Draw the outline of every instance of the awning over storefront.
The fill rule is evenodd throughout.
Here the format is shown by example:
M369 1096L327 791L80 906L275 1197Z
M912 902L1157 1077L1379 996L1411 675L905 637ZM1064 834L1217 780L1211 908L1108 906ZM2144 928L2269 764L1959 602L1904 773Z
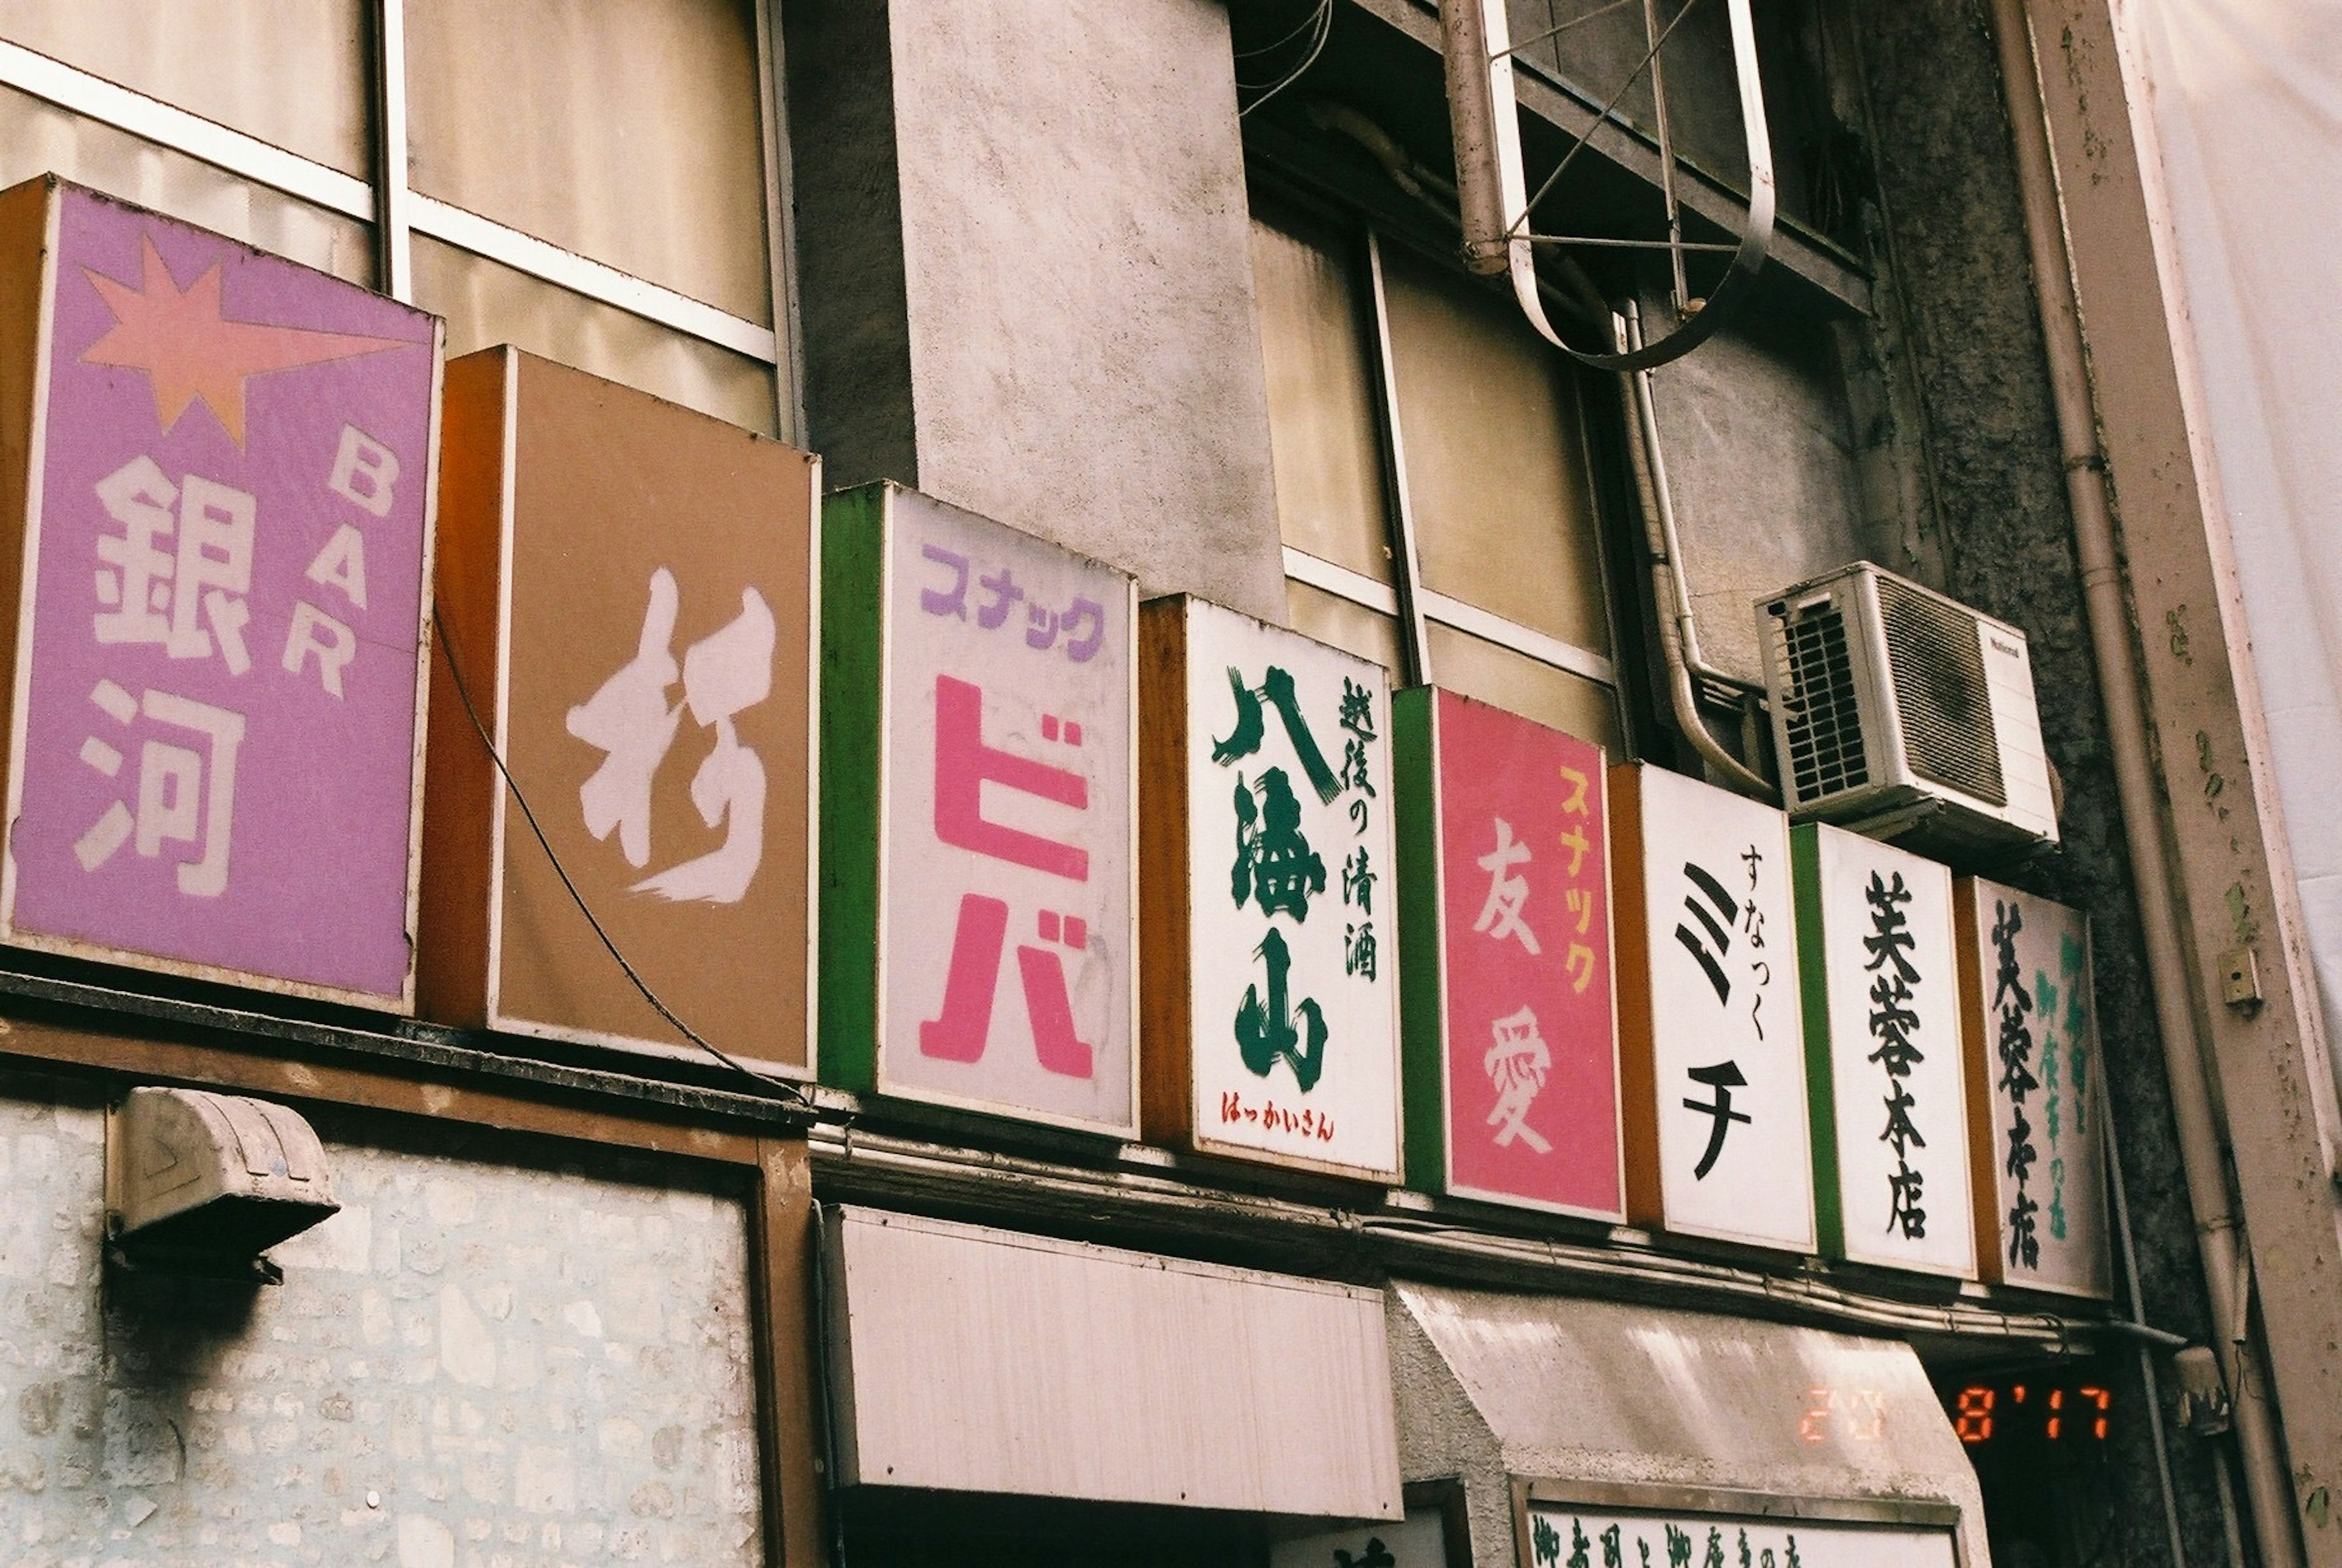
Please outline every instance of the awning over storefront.
M1375 1291L867 1210L833 1210L825 1261L840 1484L1173 1505L1313 1518L1396 1520L1402 1513L1397 1442L1383 1297Z
M1402 1402L1403 1467L1407 1477L1462 1474L1471 1500L1476 1555L1490 1562L1488 1536L1509 1541L1516 1497L1560 1497L1600 1508L1922 1525L1940 1531L1955 1522L1967 1563L1988 1563L1981 1502L1974 1473L1918 1360L1907 1344L1745 1319L1599 1301L1476 1292L1405 1283L1393 1285L1393 1349Z

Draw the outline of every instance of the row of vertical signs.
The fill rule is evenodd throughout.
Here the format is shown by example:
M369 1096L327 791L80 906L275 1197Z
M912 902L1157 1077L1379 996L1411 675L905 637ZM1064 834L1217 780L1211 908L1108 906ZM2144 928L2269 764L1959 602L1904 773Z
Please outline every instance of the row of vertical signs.
M821 498L816 459L624 388L503 348L443 364L435 320L336 280L47 179L0 193L0 476L17 548L1 938L13 944L500 1030L684 1054L706 1044L770 1071L812 1074L842 1086L1347 1176L1887 1267L2106 1294L2104 1126L2087 924L2076 912L1647 766L1608 767L1599 747L1436 688L1392 692L1382 667L1195 598L1139 601L1127 574L903 488L879 484Z

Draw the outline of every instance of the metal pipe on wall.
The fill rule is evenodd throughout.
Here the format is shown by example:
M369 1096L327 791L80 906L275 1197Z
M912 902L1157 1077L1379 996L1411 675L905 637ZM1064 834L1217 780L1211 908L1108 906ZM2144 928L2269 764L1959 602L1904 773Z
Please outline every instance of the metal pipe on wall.
M2101 686L2151 985L2204 1276L2217 1329L2259 1554L2267 1568L2293 1568L2303 1562L2282 1443L2271 1405L2257 1391L2262 1377L2254 1343L2238 1215L2230 1196L2205 1051L2187 978L2187 950L2145 714L2144 685L2118 561L2079 314L2026 0L1991 0L1991 18L2009 111L2016 165L2067 486L2086 614Z

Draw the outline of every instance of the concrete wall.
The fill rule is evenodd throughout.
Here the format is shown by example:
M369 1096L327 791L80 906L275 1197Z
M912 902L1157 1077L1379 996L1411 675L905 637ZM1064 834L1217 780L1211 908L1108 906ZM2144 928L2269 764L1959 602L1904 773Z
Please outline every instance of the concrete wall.
M1186 589L1281 621L1284 604L1263 378L1250 281L1246 195L1225 11L1211 0L806 0L789 8L790 118L798 157L798 233L811 444L826 454L832 486L886 476L1136 572L1146 594Z
M586 1172L483 1163L460 1136L385 1147L319 1121L341 1213L275 1252L286 1277L278 1288L126 1290L100 1267L105 1114L88 1100L0 1097L0 1558L17 1568L119 1563L200 1565L390 1563L413 1568L616 1562L762 1563L745 1220L739 1202L683 1188L635 1184L615 1166Z
M2066 787L2058 852L2013 880L2090 912L2115 1140L2134 1220L2145 1309L2157 1325L2203 1341L2209 1322L2133 899L2128 863L2071 541L2071 528L2012 162L2007 116L1982 5L1975 0L1898 0L1897 5L1851 6L1867 74L1895 295L1884 302L1903 314L1918 393L1926 406L1931 487L1944 532L1947 591L2028 633L2047 747ZM2122 1511L2107 1560L2144 1565L2168 1562L2146 1424L2122 1427L2117 1461L2134 1479L2135 1506ZM2208 1446L2173 1429L2169 1443L2190 1562L2225 1562ZM2131 1357L2118 1357L2117 1397L2137 1410L2146 1396Z

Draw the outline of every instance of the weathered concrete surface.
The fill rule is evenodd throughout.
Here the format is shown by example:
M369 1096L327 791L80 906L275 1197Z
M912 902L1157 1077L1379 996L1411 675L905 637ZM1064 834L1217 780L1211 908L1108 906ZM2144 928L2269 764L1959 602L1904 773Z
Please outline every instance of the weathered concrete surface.
M1207 0L815 0L790 9L791 128L799 154L799 239L811 439L834 485L887 476L1135 571L1146 594L1186 590L1279 621L1284 604L1262 368L1248 263L1246 204L1225 11Z
M349 1140L320 1123L341 1213L276 1251L285 1283L259 1292L177 1286L160 1301L135 1300L101 1275L104 1113L95 1103L0 1097L0 1558L17 1568L81 1564L393 1563L404 1568L616 1561L751 1564L761 1558L745 1217L739 1202L591 1174L482 1163L455 1137L397 1150Z
M2119 1160L2129 1193L2146 1310L2157 1325L2202 1340L2209 1323L2135 908L2119 808L2082 603L2003 98L1983 9L1975 0L1902 0L1897 5L1852 7L1868 75L1892 257L1920 394L1927 407L1933 484L1950 564L1946 590L2024 628L2029 639L2047 745L2066 788L2060 851L2015 881L2092 914L2098 997ZM2146 1424L2121 1425L2117 1462L2132 1479L2107 1560L2144 1565L2168 1562ZM2190 1562L2225 1560L2207 1449L2175 1431L2170 1444ZM2136 1411L2146 1397L2131 1356L2110 1357L2119 1397Z

